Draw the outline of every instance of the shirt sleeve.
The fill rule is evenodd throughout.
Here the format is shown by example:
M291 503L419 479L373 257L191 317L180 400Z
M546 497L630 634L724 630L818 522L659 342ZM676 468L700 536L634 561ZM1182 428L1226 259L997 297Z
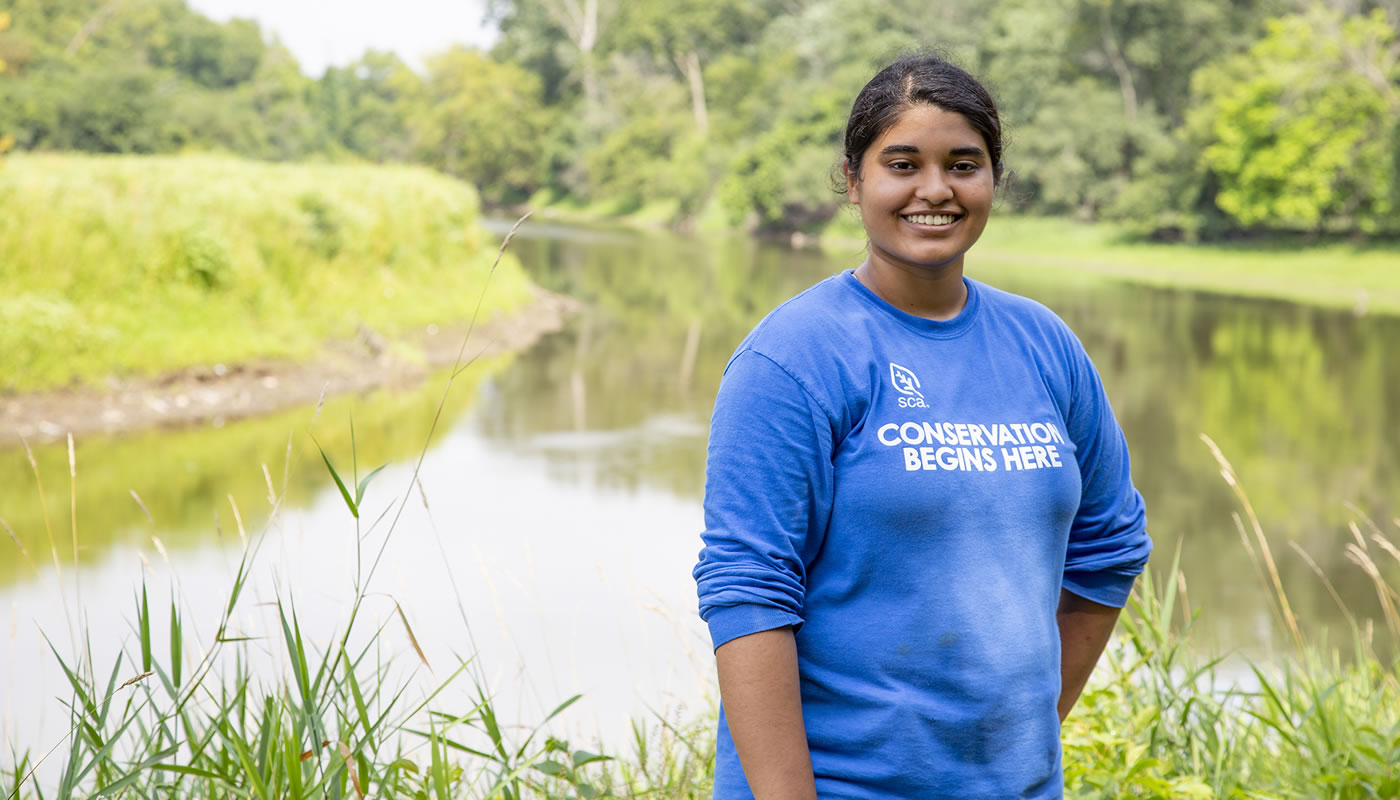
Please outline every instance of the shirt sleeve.
M801 625L807 566L817 551L829 517L834 480L832 418L797 379L767 356L747 349L733 359L722 380L711 421L706 470L703 545L695 571L701 617L707 622L715 648L733 639L764 630Z
M1135 578L1144 568L1153 545L1146 529L1145 502L1132 483L1129 455L1125 438L1114 416L1097 370L1079 346L1068 433L1076 445L1076 458L1083 481L1081 503L1070 530L1062 587L1077 595L1101 604L1121 608L1127 601Z

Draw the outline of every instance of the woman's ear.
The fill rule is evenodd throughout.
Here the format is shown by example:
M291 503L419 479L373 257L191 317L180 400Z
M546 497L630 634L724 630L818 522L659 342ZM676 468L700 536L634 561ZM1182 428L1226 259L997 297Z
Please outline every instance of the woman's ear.
M848 201L859 206L859 175L851 169L850 160L851 159L847 158L842 161L841 168L846 179L847 193Z

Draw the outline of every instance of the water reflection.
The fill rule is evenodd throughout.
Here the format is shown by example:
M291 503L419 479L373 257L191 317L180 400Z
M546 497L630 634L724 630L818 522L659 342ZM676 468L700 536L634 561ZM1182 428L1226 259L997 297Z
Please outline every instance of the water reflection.
M481 674L526 722L576 690L588 695L575 716L614 739L624 736L626 718L676 701L699 703L708 681L707 653L688 575L698 544L706 423L724 364L738 341L773 305L858 260L860 255L798 252L735 238L714 239L527 226L511 247L539 284L583 301L586 311L525 354L477 366L455 389L421 475L426 502L409 503L376 587L404 605L431 660L446 664L456 655L480 651ZM1357 615L1377 614L1374 586L1344 555L1349 523L1367 515L1400 540L1400 433L1391 416L1400 405L1400 319L1364 318L1282 304L1140 288L976 259L969 257L973 277L1039 299L1069 321L1098 365L1130 442L1162 568L1180 545L1192 604L1206 607L1202 630L1223 645L1266 655L1275 642L1268 601L1235 525L1237 504L1198 435L1208 433L1232 460L1268 533L1292 602L1309 634L1342 624L1334 602L1289 542L1309 551ZM233 509L251 533L267 521L269 480L285 501L270 536L254 600L270 600L274 587L296 588L305 621L325 637L342 620L353 570L353 529L308 435L312 409L211 429L78 442L78 570L72 569L67 452L60 446L36 451L46 490L48 525L24 451L0 451L0 511L27 552L0 540L0 595L11 614L2 751L50 742L63 685L37 631L66 633L69 619L86 618L102 663L130 634L126 600L144 576L155 586L179 579L194 620L215 617L239 546ZM351 415L360 471L391 462L376 482L375 512L407 490L413 462L425 440L443 384L438 377L419 390L330 401L312 429L343 470L349 465ZM250 605L244 630L253 636L272 622ZM51 551L65 563L62 582L53 568ZM130 496L135 489L151 519Z

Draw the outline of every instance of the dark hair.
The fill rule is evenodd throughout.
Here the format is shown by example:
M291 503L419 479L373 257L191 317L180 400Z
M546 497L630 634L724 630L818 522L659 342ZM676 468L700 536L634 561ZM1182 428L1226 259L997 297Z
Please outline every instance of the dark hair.
M1000 183L1004 170L1002 129L995 103L987 89L968 72L937 55L929 53L915 53L902 56L879 72L868 82L855 99L847 123L844 140L844 168L854 175L859 174L864 153L875 140L896 123L904 112L913 106L926 105L961 114L986 142L993 169L994 182Z

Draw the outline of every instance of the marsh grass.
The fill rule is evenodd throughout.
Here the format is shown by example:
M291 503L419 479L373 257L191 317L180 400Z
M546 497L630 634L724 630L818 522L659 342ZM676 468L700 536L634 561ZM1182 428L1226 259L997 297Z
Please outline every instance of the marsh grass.
M406 167L262 163L215 156L160 157L21 154L7 157L0 181L0 281L7 288L0 300L0 391L28 391L98 381L110 375L157 374L191 366L269 358L305 359L317 353L327 339L350 338L363 326L387 335L462 319L483 296L487 312L520 308L530 297L528 279L509 257L497 271L490 296L481 293L493 252L479 223L479 198L470 185L421 169Z
M1373 620L1361 621L1342 605L1353 630L1347 650L1329 649L1293 611L1272 552L1239 475L1212 440L1202 437L1241 506L1235 518L1243 545L1257 568L1261 589L1270 592L1276 629L1288 643L1288 649L1263 666L1229 655L1206 658L1191 643L1191 632L1200 612L1189 605L1187 579L1178 569L1180 550L1168 570L1142 575L1120 624L1120 634L1063 730L1068 793L1077 798L1254 798L1351 800L1400 797L1400 653L1377 648ZM1375 557L1395 558L1388 574L1396 574L1400 553L1380 526L1360 514L1347 553L1380 595L1383 622L1395 635L1400 629L1395 613L1396 587ZM1340 596L1309 555L1294 545L1340 605Z

